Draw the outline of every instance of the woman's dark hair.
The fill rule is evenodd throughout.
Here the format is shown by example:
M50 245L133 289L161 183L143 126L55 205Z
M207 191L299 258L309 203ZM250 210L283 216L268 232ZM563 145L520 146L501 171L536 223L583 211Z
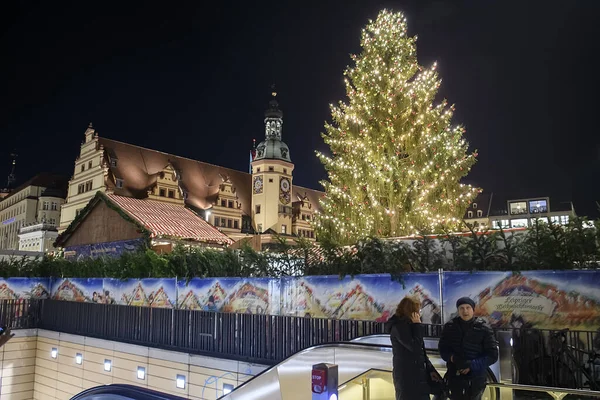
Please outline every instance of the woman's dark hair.
M416 312L420 312L421 304L419 299L410 296L406 296L401 300L396 309L395 315L399 318L404 317L410 318L412 314Z

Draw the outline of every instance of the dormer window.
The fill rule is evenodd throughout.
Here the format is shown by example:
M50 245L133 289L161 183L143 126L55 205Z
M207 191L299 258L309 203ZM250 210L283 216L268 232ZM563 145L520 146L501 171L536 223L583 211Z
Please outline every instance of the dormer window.
M166 197L166 190L162 188L160 189L159 190L159 196L164 197Z
M119 188L123 188L123 183L124 183L123 179L117 178L116 181L116 187Z
M110 161L110 165L113 167L117 167L117 160L115 159L111 159Z
M223 207L227 207L227 201L223 199L220 201L220 205Z
M468 211L468 218L473 218L473 212L472 211Z
M477 203L473 203L472 207L473 209L477 209Z
M234 204L233 200L229 200L228 203L228 208L234 208Z
M168 190L168 197L171 198L175 198L175 191L173 190Z
M478 217L482 217L482 210L477 210L477 215Z

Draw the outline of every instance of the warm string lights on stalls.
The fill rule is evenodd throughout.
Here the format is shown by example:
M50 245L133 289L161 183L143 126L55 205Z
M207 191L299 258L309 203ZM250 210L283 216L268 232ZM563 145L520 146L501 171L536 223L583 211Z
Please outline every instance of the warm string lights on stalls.
M331 155L316 152L328 172L329 180L324 182L325 194L321 199L322 209L315 221L317 229L337 234L342 241L352 242L361 237L409 235L424 229L434 231L441 225L452 225L458 223L468 205L480 190L460 182L475 162L477 153L468 153L468 144L463 137L465 128L451 125L454 108L445 101L433 105L441 83L435 62L429 69L418 66L416 52L416 37L407 37L407 23L402 13L394 13L384 10L363 29L361 41L362 53L351 57L355 65L346 69L344 82L346 86L348 101L331 106L332 122L325 125L324 142L330 146Z

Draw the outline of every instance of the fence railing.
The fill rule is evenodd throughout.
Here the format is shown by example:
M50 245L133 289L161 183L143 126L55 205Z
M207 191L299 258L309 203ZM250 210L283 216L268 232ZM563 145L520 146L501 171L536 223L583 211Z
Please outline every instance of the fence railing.
M559 330L523 329L513 329L512 334L512 348L514 371L513 382L528 385L547 386L569 388L600 390L600 332Z
M20 299L18 300L4 300L0 301L0 327L15 329L24 329L35 328L38 326L40 313L41 300L32 300Z
M265 364L274 364L305 348L320 344L348 341L362 336L385 333L384 323L372 321L340 320L288 316L225 313L75 302L51 300L0 300L0 326L18 329L37 327L55 331L130 343L139 345ZM600 382L600 334L596 332L572 331L558 331L531 329L512 329L513 382L521 384L573 388L592 388ZM426 325L426 337L441 337L441 325Z
M338 320L285 316L223 313L116 305L101 305L90 303L44 300L40 319L39 328L142 345L266 364L274 364L305 348L318 344L347 341L361 336L384 333L384 323L372 321ZM437 327L430 327L431 333L437 333Z

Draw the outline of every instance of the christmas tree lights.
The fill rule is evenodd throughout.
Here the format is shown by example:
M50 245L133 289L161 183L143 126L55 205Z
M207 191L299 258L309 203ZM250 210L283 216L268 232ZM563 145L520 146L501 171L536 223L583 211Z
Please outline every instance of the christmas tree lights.
M326 132L322 136L331 149L331 156L316 152L328 173L329 181L324 181L325 195L321 200L322 212L316 215L315 223L318 232L331 234L343 242L349 243L368 236L387 237L413 234L423 230L436 231L441 225L450 226L457 224L479 189L460 183L460 179L465 176L476 161L476 153L468 154L468 144L463 137L465 128L451 125L454 108L444 101L437 105L433 103L441 82L436 71L436 64L427 69L418 65L416 53L416 37L408 37L406 20L403 14L382 10L375 22L371 21L362 32L360 55L353 55L354 67L348 67L344 73L348 102L331 107L332 122L325 125Z

